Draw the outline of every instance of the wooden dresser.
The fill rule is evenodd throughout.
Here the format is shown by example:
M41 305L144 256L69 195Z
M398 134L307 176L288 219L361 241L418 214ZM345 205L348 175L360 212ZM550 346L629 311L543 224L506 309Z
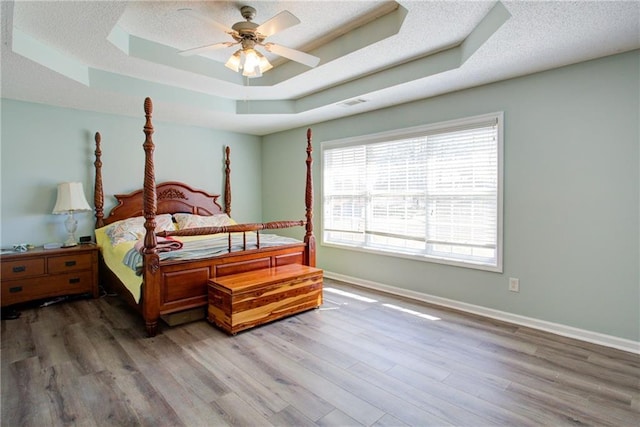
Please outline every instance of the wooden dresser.
M1 307L34 300L67 295L89 293L96 299L99 293L98 286L98 246L92 245L80 245L70 248L50 249L37 248L20 253L0 254L1 272Z

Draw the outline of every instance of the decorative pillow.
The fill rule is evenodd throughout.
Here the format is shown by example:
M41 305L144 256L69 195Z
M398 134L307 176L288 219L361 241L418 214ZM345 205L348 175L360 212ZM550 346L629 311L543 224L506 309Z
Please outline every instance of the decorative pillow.
M227 214L218 214L210 216L203 216L194 214L182 213L177 213L173 215L176 222L178 229L205 227L218 227L236 224L229 217Z
M144 236L145 232L144 226L145 218L140 216L119 221L118 221L106 227L105 232L114 246L122 242L139 240ZM176 230L170 214L156 215L156 231L169 231Z

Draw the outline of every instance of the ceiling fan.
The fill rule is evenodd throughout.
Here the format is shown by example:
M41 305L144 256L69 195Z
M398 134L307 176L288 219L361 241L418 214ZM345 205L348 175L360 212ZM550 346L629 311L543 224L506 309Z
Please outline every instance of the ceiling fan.
M256 14L255 8L248 6L241 6L240 11L242 16L246 21L237 22L230 28L208 17L187 8L179 9L179 12L185 13L203 21L228 34L233 38L235 42L223 42L211 44L178 52L180 55L187 56L195 55L217 49L230 47L238 44L242 47L234 53L224 65L237 72L242 71L243 76L252 77L260 77L262 73L272 68L267 58L254 48L259 45L270 52L313 68L318 65L320 58L294 49L268 42L264 43L266 38L278 32L298 24L300 20L288 11L281 12L260 25L252 22Z

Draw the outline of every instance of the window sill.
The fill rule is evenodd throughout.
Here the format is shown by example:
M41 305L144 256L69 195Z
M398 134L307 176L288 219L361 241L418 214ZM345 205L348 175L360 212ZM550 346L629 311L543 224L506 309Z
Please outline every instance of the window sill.
M499 273L503 272L502 266L499 262L497 266L486 264L475 263L470 261L464 261L448 259L440 257L425 255L411 254L399 252L395 252L379 249L366 248L364 247L353 245L344 245L332 243L321 242L320 246L324 247L344 250L371 254L374 255L399 258L422 262L427 262L452 266Z

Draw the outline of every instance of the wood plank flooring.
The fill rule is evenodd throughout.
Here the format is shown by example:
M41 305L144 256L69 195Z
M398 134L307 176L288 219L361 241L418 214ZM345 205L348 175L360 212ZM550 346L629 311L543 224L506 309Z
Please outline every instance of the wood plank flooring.
M145 338L141 318L116 297L74 300L43 307L26 308L19 319L1 321L1 426L360 426L492 426L640 426L640 356L513 325L326 280L323 307L228 337L204 320L174 327L162 326L158 337Z

